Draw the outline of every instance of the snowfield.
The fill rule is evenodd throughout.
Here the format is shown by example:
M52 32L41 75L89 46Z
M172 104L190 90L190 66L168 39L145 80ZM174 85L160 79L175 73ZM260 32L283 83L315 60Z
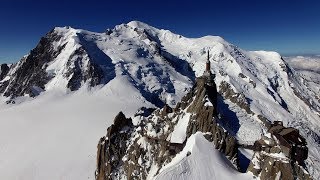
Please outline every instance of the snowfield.
M222 180L220 179L229 180L237 179L242 180L248 180L253 178L253 174L251 172L247 173L241 173L237 171L237 170L223 154L217 150L211 142L207 141L201 132L197 132L189 137L187 141L186 145L182 151L168 164L161 169L159 175L155 176L155 180L182 180L186 179L193 180L205 180L209 179L214 180Z
M306 68L301 70L282 58L279 53L262 51L245 51L217 36L207 36L200 38L187 38L162 29L158 29L137 21L133 21L126 24L121 24L106 32L98 33L67 27L56 28L52 30L63 37L58 41L54 41L54 49L63 49L53 61L46 63L45 70L52 78L43 89L33 87L40 95L35 98L25 96L15 99L16 104L4 104L9 99L1 95L0 110L0 179L73 179L78 180L94 178L97 144L100 137L104 136L108 127L113 123L113 119L119 111L123 111L127 117L133 115L136 110L142 106L151 107L161 106L164 102L173 107L192 86L195 78L202 75L205 69L206 53L210 49L211 70L217 75L215 81L222 96L218 104L221 115L227 119L226 126L239 142L251 144L268 130L263 123L263 119L271 122L281 120L285 126L297 127L308 142L309 154L306 164L311 175L316 179L320 178L320 82L314 70L306 72ZM198 133L189 138L185 149L175 158L170 167L163 168L157 179L209 179L236 178L251 179L251 175L239 173L224 160L219 153ZM87 73L88 64L95 62L103 71L104 75L103 84L93 87L81 80L81 89L72 92L66 86L71 78L70 73L76 61L79 65L79 71ZM171 139L172 142L181 142L185 135L182 131L186 128L188 117L187 113ZM14 72L23 63L23 59L15 65L1 82L14 79ZM82 54L73 53L80 48L87 50ZM192 154L186 157L188 151Z
M29 100L18 105L7 106L2 104L0 107L0 114L1 118L0 123L0 179L24 179L28 180L41 179L94 179L96 152L96 148L99 138L105 133L107 128L113 123L113 118L120 110L129 115L133 115L137 108L141 106L152 105L148 103L129 87L122 83L118 84L110 83L110 87L106 86L91 93L84 89L71 94L66 95L54 93L50 93L42 95L33 100ZM113 91L117 91L118 95L111 94ZM131 89L130 94L126 92Z
M190 113L187 113L180 115L183 116L178 122L175 126L174 131L172 133L170 141L172 143L183 143L186 138L186 133L191 114ZM177 118L179 118L178 116Z

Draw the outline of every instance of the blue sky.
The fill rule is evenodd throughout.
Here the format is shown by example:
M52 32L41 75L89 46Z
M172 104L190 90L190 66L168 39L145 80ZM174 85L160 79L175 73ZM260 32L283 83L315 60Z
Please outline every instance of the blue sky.
M101 32L108 28L113 28L115 25L128 22L132 20L137 20L145 22L153 26L170 30L176 33L189 37L198 37L208 35L217 35L221 36L228 41L246 50L270 50L277 51L284 55L307 54L320 54L320 1L316 0L264 0L250 0L206 1L200 0L192 1L188 0L171 2L167 0L157 1L144 0L124 1L101 1L96 0L84 1L65 1L60 0L50 1L44 0L40 1L6 0L1 0L0 9L0 62L11 62L19 60L23 55L28 53L31 49L35 47L40 38L56 26L67 26Z

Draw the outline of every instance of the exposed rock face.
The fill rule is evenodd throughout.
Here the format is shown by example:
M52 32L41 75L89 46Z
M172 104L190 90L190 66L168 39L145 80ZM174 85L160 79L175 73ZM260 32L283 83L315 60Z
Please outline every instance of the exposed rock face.
M100 66L90 61L88 61L87 68L86 67L84 72L82 67L84 66L83 57L84 57L88 56L86 55L87 51L82 47L81 47L75 51L70 57L69 63L68 67L73 67L68 71L66 75L67 77L71 77L68 82L67 87L72 91L78 90L81 86L82 82L86 82L89 81L90 86L95 86L101 83L104 77L104 73Z
M230 99L230 101L236 104L243 109L249 114L253 114L253 113L250 109L250 105L244 94L234 92L234 91L230 85L230 84L224 81L220 84L220 89L219 93L226 99Z
M261 177L259 178L263 180L276 179L284 179L289 180L300 179L307 180L312 179L306 170L296 162L290 162L290 160L286 159L282 159L278 157L273 157L268 154L258 153L259 152L255 153L252 161L250 165L249 166L248 171L250 171L256 176Z
M146 179L151 169L157 166L160 167L171 160L173 156L169 151L170 142L167 140L168 136L173 129L173 123L168 120L168 116L164 115L163 110L158 109L151 115L145 118L142 114L148 114L148 108L144 108L139 110L138 114L136 114L133 120L125 118L125 116L120 112L115 119L114 125L109 128L106 136L100 139L98 146L96 179L102 180L105 179Z
M6 64L1 64L0 69L0 81L6 76L9 71L9 66Z
M1 84L1 89L4 90L4 96L11 97L23 96L24 94L28 94L31 96L35 96L34 89L44 89L44 85L50 80L50 78L45 71L46 64L54 59L59 53L63 47L60 49L55 50L53 46L53 41L58 41L61 37L53 31L51 31L44 37L40 41L36 48L32 50L28 56L24 58L17 64L11 67L16 68L12 74L12 78L6 83Z
M238 147L237 143L236 138L232 136L222 127L218 123L219 119L216 117L217 113L216 107L217 97L217 91L214 83L209 85L206 78L198 78L196 84L197 88L190 92L193 95L188 95L185 97L192 97L192 98L183 100L191 103L186 111L193 114L192 120L189 123L187 130L187 135L188 137L198 131L211 133L205 137L210 141L214 141L215 147L225 154L230 160L237 161L237 157ZM211 104L207 102L215 102ZM193 97L194 99L192 102Z
M261 140L255 142L253 149L256 151L251 162L248 168L253 174L261 179L286 179L290 180L297 179L311 179L311 178L305 167L304 160L306 160L308 155L308 150L306 142L304 138L299 135L299 131L293 128L286 128L282 126L282 122L275 121L275 124L272 124L268 131L269 133L263 136Z
M127 119L124 114L121 112L115 117L113 125L110 126L107 131L107 136L101 138L98 145L98 149L96 179L100 180L105 179L112 179L112 173L113 169L115 169L120 165L122 157L125 155L127 146L126 143L130 137L130 132L133 126L131 119Z
M46 90L46 84L51 80L57 76L61 76L60 79L67 80L66 87L73 91L78 90L86 81L91 86L95 86L99 84L106 83L115 77L115 73L114 66L111 59L99 49L98 49L96 44L86 40L86 38L70 29L63 29L67 32L60 33L61 30L53 29L46 36L42 37L36 48L30 51L29 55L22 58L18 63L14 64L10 68L6 65L1 65L0 80L2 80L7 75L10 77L5 81L0 84L0 91L3 95L12 99L19 96L29 95L31 97L37 96L41 92ZM61 58L65 58L67 63L58 69L48 69L57 59L61 60ZM69 55L65 52L74 47L74 51ZM64 57L57 57L62 54ZM56 74L57 70L60 74ZM77 41L76 46L74 41ZM68 35L73 33L73 35Z
M230 135L227 131L218 124L216 108L217 91L214 82L212 83L203 77L197 79L194 87L182 100L174 110L166 104L162 109L156 109L151 115L149 109L143 108L138 111L132 120L125 118L121 112L115 119L115 123L109 128L106 136L99 140L98 150L96 178L100 180L105 179L145 179L154 177L164 165L170 162L175 155L183 149L187 138L197 131L205 132L207 139L215 144L215 147L225 154L231 160L237 165L237 151L238 147L236 139ZM185 139L180 142L176 142L172 140L175 129L179 122L189 116L188 125L186 129Z

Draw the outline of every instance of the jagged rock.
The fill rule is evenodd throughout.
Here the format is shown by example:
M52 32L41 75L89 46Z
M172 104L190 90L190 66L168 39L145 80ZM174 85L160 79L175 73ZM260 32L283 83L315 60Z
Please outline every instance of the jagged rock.
M287 128L283 126L282 122L278 121L275 121L274 124L271 124L267 134L257 141L256 142L254 147L255 153L252 159L248 168L248 171L252 172L255 176L259 176L261 180L268 179L286 179L290 180L297 179L311 179L309 174L305 168L304 161L307 157L308 151L307 145L305 140L299 133L297 129L291 128Z
M126 142L129 141L131 128L133 127L132 121L130 118L126 118L124 114L121 111L115 118L113 124L108 128L107 132L107 136L101 138L98 145L97 158L97 162L96 179L101 180L108 179L112 179L112 171L119 166L124 155L126 154L127 146Z
M271 126L271 122L265 117L259 114L259 115L256 116L264 123L264 125L269 129Z
M171 142L170 138L179 120L184 117L186 113L192 114L190 117L189 124L186 130L186 138L199 131L204 132L207 139L215 144L215 147L225 154L231 160L237 165L237 159L238 145L236 139L232 136L222 127L217 123L216 110L217 91L214 82L210 81L205 77L196 79L196 83L190 92L179 102L174 110L166 104L162 109L156 109L150 114L147 108L140 108L132 120L126 118L121 112L115 119L114 125L109 128L106 136L100 140L98 147L98 153L97 164L96 179L117 179L121 178L132 179L145 179L149 176L152 177L165 165L170 162L175 155L182 150L185 145L186 139L182 143L176 142ZM115 149L113 144L116 143L121 145ZM150 174L151 168L155 174Z
M64 47L57 50L56 51L52 42L57 41L62 37L53 31L51 31L44 37L40 41L36 48L32 50L29 55L21 60L17 69L12 76L13 76L8 83L1 85L1 89L5 87L6 89L3 95L8 97L12 97L23 96L24 94L28 94L31 96L35 96L32 90L32 87L37 87L43 89L45 84L50 80L50 78L45 71L45 64L53 60L60 52Z
M169 105L165 104L165 105L162 109L161 113L162 117L163 117L169 114L170 113L174 112L173 111L171 107Z
M152 108L141 107L142 108L138 109L138 111L134 114L135 118L136 116L140 116L147 117L151 115L156 109Z
M288 180L301 179L307 180L312 179L306 170L301 166L297 163L293 162L291 162L285 159L284 160L278 159L280 158L273 157L256 152L254 155L253 159L248 168L248 171L252 172L253 174L263 180L276 179L284 179Z
M226 99L230 99L230 101L236 104L243 109L249 114L253 114L253 113L250 108L250 105L244 94L240 93L236 93L232 88L228 82L224 81L219 85L220 89L219 93Z
M9 71L9 66L6 64L1 64L0 69L0 81L6 76Z
M7 64L1 64L0 71L0 81L3 81L1 82L0 83L0 93L3 93L8 85L9 83L9 81L7 80L5 81L3 80L8 73L10 68L9 67Z
M237 157L238 145L236 139L232 136L222 127L217 123L217 116L216 118L217 112L216 108L217 94L215 84L208 85L206 78L198 78L196 82L196 88L190 93L194 95L192 96L185 96L191 98L183 100L188 102L194 97L195 100L191 103L187 111L194 114L191 121L189 123L187 130L187 135L188 137L198 131L204 132L208 132L212 135L207 137L207 139L214 142L216 148L222 152L231 160L237 163ZM208 98L213 104L206 106L204 99Z
M87 64L87 68L84 69L87 71L83 71L81 67L84 66L82 59L82 58L86 56L87 52L84 48L85 47L80 47L71 55L68 62L69 64L68 66L73 68L67 72L66 77L72 76L67 85L67 87L72 91L78 90L81 86L81 83L89 81L90 82L90 86L95 86L101 83L104 77L103 75L104 73L102 69L96 64L90 61ZM72 59L76 58L76 60ZM70 64L72 63L73 65Z
M253 87L256 88L256 83L250 79L249 81L250 85L251 83Z
M106 152L106 144L105 137L101 137L103 138L100 138L97 148L97 156L96 163L97 161L96 168L97 168L96 173L96 179L101 180L107 179L106 174L106 173L111 171L110 166L107 166L106 164L108 160L107 157Z
M243 73L239 73L238 76L241 78L247 78Z

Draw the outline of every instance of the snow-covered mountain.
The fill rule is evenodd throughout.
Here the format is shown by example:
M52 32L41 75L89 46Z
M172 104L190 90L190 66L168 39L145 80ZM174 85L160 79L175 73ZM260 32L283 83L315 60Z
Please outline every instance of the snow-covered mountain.
M148 34L143 29L135 30L127 25L119 25L114 30L110 30L105 33L95 33L82 30L73 29L69 27L63 28L56 28L43 37L35 49L34 49L18 63L13 65L7 75L1 82L1 91L3 95L12 98L27 95L32 97L38 95L43 91L74 91L84 86L89 87L108 84L112 80L117 77L117 79L123 77L122 84L129 84L134 88L139 91L144 98L152 103L160 106L164 101L173 104L191 84L194 77L193 73L189 67L187 62L177 59L172 56L170 59L165 57L172 55L169 53L162 57L159 53L160 48L157 43L148 39Z
M276 52L254 51L245 51L217 36L207 36L200 38L187 38L169 31L155 28L138 21L132 21L101 33L90 32L69 27L55 28L42 38L36 48L18 62L10 66L2 65L0 72L0 91L3 103L0 107L0 138L1 142L0 159L6 159L0 162L0 176L6 179L18 179L22 177L29 179L94 179L96 141L104 134L106 128L111 125L113 116L122 110L127 115L132 116L140 106L161 107L166 103L173 107L191 89L196 77L201 76L205 70L206 52L210 51L211 70L216 74L216 83L222 99L218 107L222 117L228 120L226 125L240 142L249 144L259 139L267 130L266 123L282 120L284 125L297 128L308 142L309 154L306 164L311 175L316 179L320 177L320 129L320 100L319 85L309 83ZM21 159L23 163L14 163ZM201 139L198 134L194 139Z

